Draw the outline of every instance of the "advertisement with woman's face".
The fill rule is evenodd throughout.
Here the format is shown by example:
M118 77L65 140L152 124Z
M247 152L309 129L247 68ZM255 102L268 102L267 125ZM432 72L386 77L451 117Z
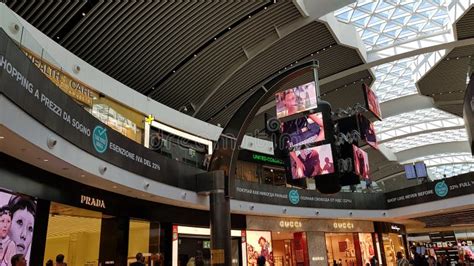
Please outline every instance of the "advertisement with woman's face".
M322 145L310 148L290 152L291 166L292 175L293 179L297 179L309 177L313 177L326 174L334 173L334 165L332 153L332 149L330 144Z
M271 232L267 231L246 231L247 241L247 257L248 265L251 266L257 265L257 261L260 256L263 256L265 259L265 265L273 265L274 263L273 258L273 254L271 236Z
M281 123L281 131L283 135L287 140L286 147L291 148L307 144L319 142L325 140L325 133L324 128L323 117L322 113L314 113L289 121Z
M302 112L308 110L313 109L317 107L317 102L316 91L314 81L309 83L305 84L292 88L286 90L275 94L276 102L276 106L277 118L281 118Z
M12 194L0 191L0 260L1 258L0 265L11 265L11 257L16 254L23 254L28 263L29 260L31 245L33 237L36 208L36 202L27 197Z

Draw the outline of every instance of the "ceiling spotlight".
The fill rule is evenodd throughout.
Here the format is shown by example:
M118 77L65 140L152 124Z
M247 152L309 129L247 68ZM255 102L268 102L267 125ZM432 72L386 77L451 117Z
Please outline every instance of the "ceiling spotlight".
M0 139L4 139L4 136L0 136Z
M112 188L116 189L117 187L115 184Z
M50 160L46 159L43 159L44 162L48 162Z
M86 176L83 174L80 175L82 178Z

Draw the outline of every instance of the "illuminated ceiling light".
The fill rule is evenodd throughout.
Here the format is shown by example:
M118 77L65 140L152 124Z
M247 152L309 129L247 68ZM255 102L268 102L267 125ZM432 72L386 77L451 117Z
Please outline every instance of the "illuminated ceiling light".
M4 136L0 136L0 139L4 139L5 137Z
M44 162L48 162L50 160L46 159L43 159Z
M83 12L82 15L83 16L87 15Z

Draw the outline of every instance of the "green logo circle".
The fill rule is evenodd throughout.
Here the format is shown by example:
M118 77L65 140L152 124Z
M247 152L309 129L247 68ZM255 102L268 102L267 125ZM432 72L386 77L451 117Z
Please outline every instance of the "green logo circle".
M448 194L449 190L448 186L446 185L445 181L439 181L435 186L435 194L440 197L444 197Z
M290 202L291 203L295 205L299 203L300 199L300 198L299 194L297 190L293 189L294 190L290 190L288 194L288 198Z
M108 142L107 129L101 126L96 126L93 131L92 138L93 146L95 150L99 153L103 153L107 150L108 144Z

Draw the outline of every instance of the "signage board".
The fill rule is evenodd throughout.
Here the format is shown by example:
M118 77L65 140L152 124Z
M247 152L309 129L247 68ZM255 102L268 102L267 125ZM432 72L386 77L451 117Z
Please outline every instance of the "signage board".
M68 95L61 90L42 73L33 63L16 45L3 30L0 30L0 93L5 95L8 99L17 105L32 117L48 128L83 150L99 158L123 169L169 185L195 190L195 175L204 171L178 162L156 153L129 139L98 120L86 111ZM173 176L168 173L175 173Z
M271 217L253 216L247 215L247 229L251 230L276 231L303 232L301 231L310 232L374 232L374 226L373 222L367 221L348 220L342 219L309 219L287 218Z
M257 202L269 204L282 205L300 207L328 208L339 209L385 209L384 199L384 193L356 193L342 192L330 195L320 193L314 190L303 190L255 183L236 179L235 184L234 198L242 201Z
M471 173L461 175L442 180L431 182L386 193L386 203L388 209L413 205L460 196L472 194L474 190L474 180Z

